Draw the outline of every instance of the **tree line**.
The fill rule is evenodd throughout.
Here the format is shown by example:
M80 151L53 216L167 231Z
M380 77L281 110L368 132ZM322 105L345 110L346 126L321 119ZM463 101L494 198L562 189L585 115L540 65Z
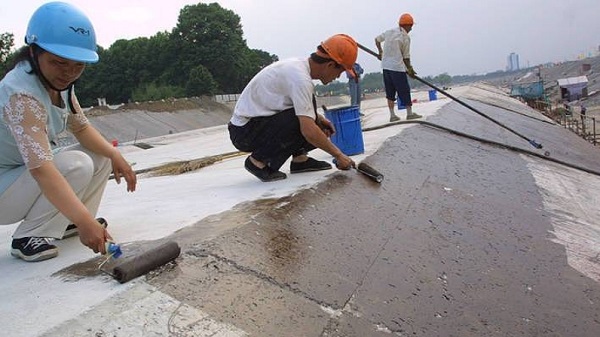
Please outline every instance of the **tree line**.
M121 39L115 42L107 49L98 46L100 62L88 66L76 85L77 96L83 106L97 105L96 98L106 98L108 105L132 101L145 101L171 97L175 98L208 95L219 93L239 93L256 73L265 66L279 59L266 51L249 48L244 38L240 17L232 11L223 8L217 3L206 4L200 3L195 5L189 5L180 10L177 25L169 32L159 32L150 38L142 37L130 40ZM0 77L4 76L16 55L16 51L12 51L14 46L14 34L3 32L0 36Z
M383 75L381 71L374 73L370 73L366 74L360 78L360 87L363 93L371 93L384 91ZM316 85L316 92L318 96L335 96L348 94L349 91L348 86L348 81L342 81L338 80L326 85ZM450 86L453 82L453 77L445 73L433 77L428 76L422 78L428 82L436 84L443 87ZM426 86L422 83L409 77L409 83L411 88L418 88Z
M240 93L253 76L264 67L278 60L278 56L262 50L249 48L244 38L240 17L232 11L223 8L217 3L206 4L201 3L194 5L188 5L181 9L176 26L169 32L159 32L150 38L142 37L129 40L122 39L115 42L107 49L98 46L99 63L88 65L76 86L78 98L83 106L97 105L96 98L105 98L108 104L116 104L134 101L144 101L208 95ZM9 69L18 51L14 51L14 35L9 32L0 34L0 79ZM384 91L382 72L365 74L361 79L361 88L366 93ZM451 84L477 80L478 76L452 76L445 73L439 75L423 77L426 81L445 87ZM347 80L341 79L325 85L316 85L316 95L343 95L348 93ZM420 82L409 78L410 88L418 88L424 85Z

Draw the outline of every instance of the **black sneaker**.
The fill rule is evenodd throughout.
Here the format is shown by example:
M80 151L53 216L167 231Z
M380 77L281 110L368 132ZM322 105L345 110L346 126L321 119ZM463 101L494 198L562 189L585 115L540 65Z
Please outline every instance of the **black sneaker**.
M249 172L254 175L262 181L267 182L275 181L285 179L287 176L282 172L274 170L267 166L261 169L255 166L251 161L249 156L245 161L245 169Z
M47 238L35 237L24 237L26 238L14 239L13 238L12 245L11 255L29 262L36 262L56 257L58 254L58 248L54 245L50 244Z
M297 173L314 171L327 170L332 168L332 165L327 162L323 161L319 161L309 157L307 161L301 162L291 162L290 167L290 173Z
M78 229L76 225L74 224L69 224L67 227L63 236L61 239L64 239L79 235L78 234ZM99 218L95 219L105 228L108 226L107 222L104 218Z

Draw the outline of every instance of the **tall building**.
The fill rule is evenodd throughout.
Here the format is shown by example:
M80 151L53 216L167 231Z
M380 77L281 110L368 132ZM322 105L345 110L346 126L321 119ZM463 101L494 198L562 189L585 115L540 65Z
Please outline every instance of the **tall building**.
M510 53L507 59L507 71L513 71L518 70L520 69L519 62L519 55L513 52L511 53Z

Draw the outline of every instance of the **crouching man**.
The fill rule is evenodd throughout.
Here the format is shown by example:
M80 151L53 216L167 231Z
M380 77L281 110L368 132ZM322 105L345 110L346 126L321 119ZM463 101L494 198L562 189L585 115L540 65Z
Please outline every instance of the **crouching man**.
M250 81L241 94L228 126L231 141L238 150L252 153L245 161L245 168L263 182L277 181L286 178L286 174L279 170L291 156L290 173L296 173L332 169L329 163L309 157L308 152L316 147L334 156L337 168L347 170L356 164L328 139L336 131L331 122L317 112L313 80L320 80L324 85L336 79L345 71L354 72L353 67L357 57L357 44L349 35L337 34L322 42L308 59L297 58L279 61L264 68Z

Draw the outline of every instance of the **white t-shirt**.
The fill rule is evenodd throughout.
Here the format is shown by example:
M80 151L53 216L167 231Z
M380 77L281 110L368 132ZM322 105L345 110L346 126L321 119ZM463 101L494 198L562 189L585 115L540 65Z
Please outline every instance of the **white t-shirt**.
M410 58L410 37L404 29L400 27L397 27L392 29L388 30L376 37L376 40L381 43L383 42L382 69L397 71L406 72L406 68L403 59Z
M231 121L232 125L242 126L249 122L250 118L272 116L286 109L295 108L295 115L316 118L312 97L314 93L314 84L311 78L308 59L296 58L278 61L266 67L254 76L242 92L235 106Z

